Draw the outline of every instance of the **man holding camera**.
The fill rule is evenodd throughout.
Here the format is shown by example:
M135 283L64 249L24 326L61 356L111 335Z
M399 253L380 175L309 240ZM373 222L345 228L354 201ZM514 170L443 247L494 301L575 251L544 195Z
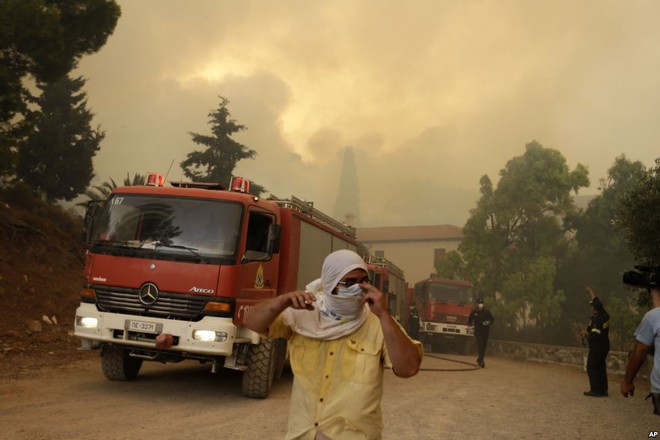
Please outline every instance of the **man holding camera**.
M635 389L633 382L636 375L647 356L653 352L654 360L653 369L651 375L651 395L653 399L654 414L660 415L660 343L656 337L660 329L660 287L654 285L649 287L653 308L645 314L641 322L635 332L636 343L634 349L630 355L624 378L620 386L620 391L624 397L633 396Z
M591 397L604 397L608 396L608 380L606 368L606 361L608 353L610 349L609 332L609 315L606 311L602 303L591 287L587 286L586 289L590 295L590 303L592 307L592 315L586 331L581 331L581 336L588 339L589 349L587 363L587 369L590 385L590 389L582 394Z

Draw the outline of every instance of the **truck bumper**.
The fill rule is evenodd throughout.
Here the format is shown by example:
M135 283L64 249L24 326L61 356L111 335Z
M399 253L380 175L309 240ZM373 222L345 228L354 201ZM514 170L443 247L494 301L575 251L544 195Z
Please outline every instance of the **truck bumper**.
M437 322L422 322L421 329L422 332L427 334L429 337L453 339L457 337L464 337L473 336L473 328L465 325L441 323Z
M199 321L195 322L172 320L150 317L144 317L124 314L99 312L94 304L83 303L77 308L74 326L74 335L83 339L83 347L103 343L109 343L153 349L156 347L156 337L160 334L171 334L175 343L167 351L182 352L210 356L232 356L234 343L258 343L260 338L257 334L246 329L237 329L230 318L206 317Z

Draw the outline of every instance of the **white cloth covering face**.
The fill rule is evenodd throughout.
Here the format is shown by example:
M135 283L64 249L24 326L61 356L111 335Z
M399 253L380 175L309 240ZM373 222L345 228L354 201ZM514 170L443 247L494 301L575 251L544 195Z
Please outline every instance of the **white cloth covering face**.
M336 339L354 332L364 323L368 316L369 310L367 304L362 304L360 296L348 297L339 297L331 293L342 278L351 271L362 268L367 274L367 266L358 254L349 250L339 250L328 255L324 261L320 278L308 284L306 290L316 295L315 311L290 309L286 309L283 316L284 322L299 334L315 339Z
M352 298L359 297L363 290L358 282L348 287L344 287L338 286L337 289L337 296L341 298Z

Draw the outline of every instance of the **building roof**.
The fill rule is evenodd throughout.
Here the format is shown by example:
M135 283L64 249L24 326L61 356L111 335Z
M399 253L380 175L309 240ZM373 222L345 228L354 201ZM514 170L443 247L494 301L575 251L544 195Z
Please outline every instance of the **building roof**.
M463 237L462 228L454 225L428 225L426 226L409 226L387 227L357 228L357 239L362 242L387 242L410 241L434 241L439 240L448 241L459 240Z

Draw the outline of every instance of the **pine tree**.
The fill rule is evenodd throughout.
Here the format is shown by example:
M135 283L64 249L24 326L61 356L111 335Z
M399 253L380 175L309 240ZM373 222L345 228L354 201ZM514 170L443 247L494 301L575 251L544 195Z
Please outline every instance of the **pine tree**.
M41 83L52 83L75 68L82 57L100 50L114 30L121 13L119 5L113 0L0 0L0 177L14 178L19 158L18 148L32 129L32 113L28 105L33 98L29 89L25 86L26 80Z
M212 135L205 135L190 132L194 143L206 147L204 151L195 151L188 153L187 157L180 165L186 177L196 182L213 182L228 187L235 167L238 161L244 159L252 159L257 155L256 151L249 148L231 138L232 135L246 129L244 125L238 124L231 116L227 107L229 101L220 95L220 107L208 114ZM265 189L252 181L250 193L258 195Z
M23 181L41 192L46 200L51 201L58 199L70 200L85 191L94 175L92 159L96 154L105 135L99 128L93 130L90 126L93 115L86 107L86 94L81 90L86 81L81 77L74 79L65 76L52 83L40 84L41 96L34 100L40 109L35 115L34 129L19 149L19 159L17 167L17 180Z

